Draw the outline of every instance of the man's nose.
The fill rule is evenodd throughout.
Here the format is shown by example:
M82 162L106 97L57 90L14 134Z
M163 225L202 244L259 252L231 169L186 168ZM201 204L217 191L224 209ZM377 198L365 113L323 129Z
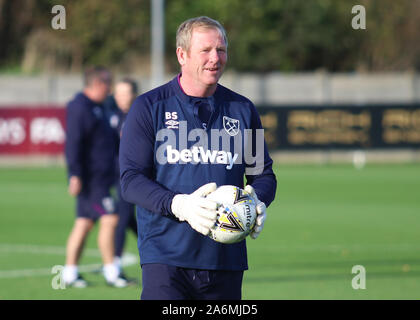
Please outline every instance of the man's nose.
M219 53L216 49L212 49L214 50L211 50L210 55L210 61L214 63L219 61L220 59Z

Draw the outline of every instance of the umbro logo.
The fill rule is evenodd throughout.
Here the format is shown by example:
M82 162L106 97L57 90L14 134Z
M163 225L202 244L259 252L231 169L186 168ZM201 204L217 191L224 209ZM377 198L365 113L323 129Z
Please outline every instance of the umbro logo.
M168 129L177 129L179 128L179 124L177 112L165 112L165 124Z

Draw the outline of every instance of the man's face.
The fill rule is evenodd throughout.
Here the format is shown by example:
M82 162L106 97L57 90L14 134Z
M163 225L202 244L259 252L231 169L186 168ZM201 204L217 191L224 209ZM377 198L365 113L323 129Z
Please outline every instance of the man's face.
M96 88L98 99L100 101L104 101L109 94L110 94L111 84L111 83L106 82L98 81L95 88Z
M190 46L188 52L183 51L178 53L178 58L182 68L182 76L185 76L189 78L194 86L209 87L216 85L224 70L227 60L227 49L226 44L220 32L216 29L197 28L192 31Z
M112 82L112 78L110 73L106 72L105 72L100 76L102 77L94 79L90 87L91 87L91 91L93 100L99 103L104 102L107 97L110 94Z
M135 97L134 96L132 88L130 84L124 82L116 83L114 97L118 106L122 111L126 113L128 112L132 102Z

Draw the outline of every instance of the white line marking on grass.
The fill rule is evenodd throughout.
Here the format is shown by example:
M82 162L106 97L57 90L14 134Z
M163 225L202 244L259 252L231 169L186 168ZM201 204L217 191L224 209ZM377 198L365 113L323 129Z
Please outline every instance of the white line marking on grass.
M367 243L365 244L327 244L323 245L319 244L302 244L280 245L275 244L265 245L265 248L275 251L283 251L287 252L291 251L302 252L340 252L345 249L356 252L383 252L381 251L390 252L388 251L399 252L411 251L415 250L420 251L420 244L415 243L399 244L372 244Z
M0 244L0 253L13 253L36 254L36 255L43 254L56 255L65 256L66 247L52 246L32 245ZM0 271L0 278L15 278L23 277L46 276L51 276L51 268L38 268L34 269L1 270ZM123 255L121 263L123 267L131 266L138 263L138 256L135 254L126 252ZM91 272L99 270L103 264L97 263L95 264L87 264L78 266L81 272ZM101 257L100 252L95 249L85 249L83 255L91 257Z
M57 246L37 245L15 244L6 244L2 243L4 244L0 244L0 253L14 253L37 254L60 255L65 255L66 249L65 247ZM101 257L100 252L96 249L90 249L88 248L83 250L83 255L91 257Z

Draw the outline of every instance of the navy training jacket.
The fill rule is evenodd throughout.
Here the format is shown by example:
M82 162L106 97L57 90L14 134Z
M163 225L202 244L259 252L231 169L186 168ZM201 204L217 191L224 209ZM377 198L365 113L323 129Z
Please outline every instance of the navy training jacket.
M102 187L108 187L113 184L115 177L115 158L118 144L114 133L109 125L104 112L103 106L92 101L84 94L80 92L67 104L66 125L66 136L65 153L68 171L68 176L77 176L81 178L84 190L99 186Z
M119 155L122 193L126 201L137 204L138 244L141 264L154 263L162 263L181 267L212 270L248 270L246 246L246 240L235 244L221 244L193 230L187 222L180 222L171 212L171 203L174 196L179 193L191 193L204 184L215 181L219 185L234 185L244 188L244 175L248 183L253 186L260 200L268 206L274 199L276 188L276 179L272 169L272 160L268 153L263 134L258 135L262 130L260 119L255 107L248 99L218 84L217 88L212 98L212 111L204 130L198 111L200 106L196 98L185 95L176 76L172 81L166 84L137 97L129 111L122 133Z

